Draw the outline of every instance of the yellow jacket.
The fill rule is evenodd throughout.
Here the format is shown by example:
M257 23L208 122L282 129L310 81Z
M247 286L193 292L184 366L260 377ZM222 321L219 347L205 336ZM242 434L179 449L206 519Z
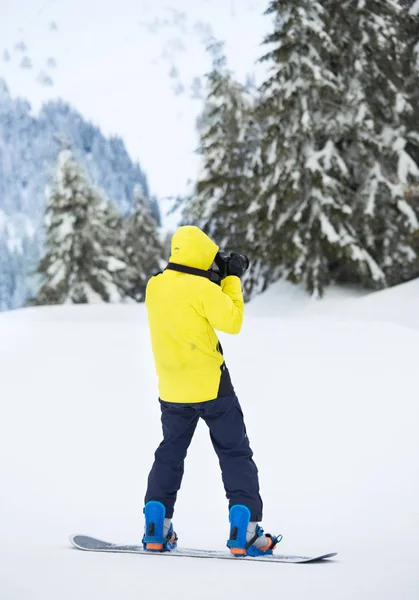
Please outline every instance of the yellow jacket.
M169 270L165 270L162 274L152 277L147 284L146 299L152 346L159 383L160 398L166 402L193 403L206 401L234 393L228 371L225 365L221 347L214 329L233 334L239 333L242 325L244 306L240 277L230 276L223 279L220 286L203 277ZM205 270L210 268L219 249L217 245L197 227L185 226L179 228L172 238L172 254L169 262Z

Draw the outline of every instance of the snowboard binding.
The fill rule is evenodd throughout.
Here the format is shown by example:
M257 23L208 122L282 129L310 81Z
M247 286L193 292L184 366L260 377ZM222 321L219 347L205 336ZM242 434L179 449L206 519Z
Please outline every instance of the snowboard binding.
M230 510L230 538L227 542L227 546L235 557L250 556L263 556L272 555L273 551L281 540L283 536L273 536L269 534L265 534L263 529L257 524L255 534L248 542L246 537L247 529L250 519L250 511L245 505L234 505ZM256 540L262 536L266 536L268 543L261 547L255 545Z
M166 512L165 506L161 503L156 501L149 501L144 508L145 520L145 533L142 540L143 548L151 552L163 552L175 549L177 545L177 536L173 529L172 523L166 536L164 534L164 520Z

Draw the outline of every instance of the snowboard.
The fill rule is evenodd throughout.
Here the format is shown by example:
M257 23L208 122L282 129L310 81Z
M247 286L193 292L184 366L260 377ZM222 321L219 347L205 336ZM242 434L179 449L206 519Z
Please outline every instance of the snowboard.
M251 557L247 556L241 557L235 557L230 552L224 551L218 551L184 548L180 547L168 552L151 552L143 549L143 545L123 545L110 543L85 535L72 535L69 540L75 548L86 551L121 553L127 553L171 557L181 557L223 559L239 561L262 562L297 563L308 563L319 562L334 557L338 553L331 553L312 556L302 556L280 555L275 553L267 556Z

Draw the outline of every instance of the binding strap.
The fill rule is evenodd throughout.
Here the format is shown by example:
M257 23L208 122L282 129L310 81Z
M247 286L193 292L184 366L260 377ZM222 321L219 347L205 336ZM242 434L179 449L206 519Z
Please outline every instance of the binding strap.
M166 270L171 270L183 273L188 274L194 275L206 278L215 283L220 285L221 278L219 274L213 271L209 270L207 271L196 268L169 262L165 269Z

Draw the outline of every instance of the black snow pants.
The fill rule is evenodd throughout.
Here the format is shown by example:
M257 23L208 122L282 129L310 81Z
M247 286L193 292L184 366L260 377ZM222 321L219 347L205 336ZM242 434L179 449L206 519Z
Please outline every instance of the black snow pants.
M172 518L177 495L180 488L184 470L184 461L198 422L201 417L209 428L212 443L219 460L224 485L230 508L238 503L249 507L252 521L262 521L262 502L259 491L258 470L252 458L253 454L249 444L241 408L236 395L232 395L205 402L187 404L173 403L161 401L161 417L163 432L163 440L155 453L155 460L149 476L145 502L152 500L161 502L166 508L166 518Z

